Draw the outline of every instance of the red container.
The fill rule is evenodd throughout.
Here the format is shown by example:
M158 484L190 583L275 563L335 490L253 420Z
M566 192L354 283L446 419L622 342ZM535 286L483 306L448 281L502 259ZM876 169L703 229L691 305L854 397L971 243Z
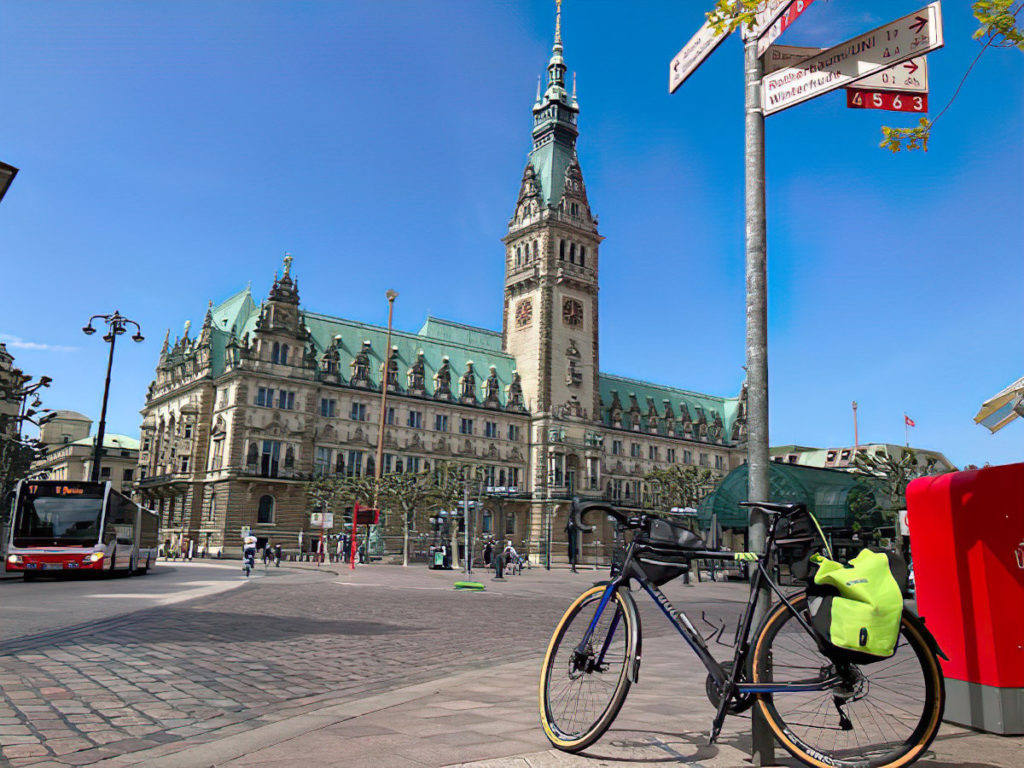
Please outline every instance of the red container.
M947 687L946 720L999 734L1024 734L1024 463L915 479L907 489L908 518L919 612L950 660L943 663Z

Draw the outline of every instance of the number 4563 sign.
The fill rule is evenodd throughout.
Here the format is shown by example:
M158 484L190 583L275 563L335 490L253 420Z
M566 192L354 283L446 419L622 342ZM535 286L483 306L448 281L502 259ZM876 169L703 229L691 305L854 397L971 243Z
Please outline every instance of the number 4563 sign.
M875 109L919 113L924 113L928 111L928 94L911 94L892 91L882 91L863 89L851 87L847 89L847 107L858 109Z

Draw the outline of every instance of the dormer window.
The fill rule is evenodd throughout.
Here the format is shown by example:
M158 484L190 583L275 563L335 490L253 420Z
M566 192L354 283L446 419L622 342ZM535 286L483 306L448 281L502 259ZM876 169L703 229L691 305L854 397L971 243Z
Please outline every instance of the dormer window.
M288 345L276 342L274 342L272 346L271 355L271 362L283 365L287 365L287 361L289 349Z

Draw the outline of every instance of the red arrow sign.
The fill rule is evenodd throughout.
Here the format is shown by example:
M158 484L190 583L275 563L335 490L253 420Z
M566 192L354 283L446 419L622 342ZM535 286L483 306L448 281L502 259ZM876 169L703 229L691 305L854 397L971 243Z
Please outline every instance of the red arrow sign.
M912 60L904 64L904 67L912 73L916 72L920 67L915 61Z
M914 23L910 25L910 29L911 29L917 32L921 31L927 23L927 19L920 16L916 16Z

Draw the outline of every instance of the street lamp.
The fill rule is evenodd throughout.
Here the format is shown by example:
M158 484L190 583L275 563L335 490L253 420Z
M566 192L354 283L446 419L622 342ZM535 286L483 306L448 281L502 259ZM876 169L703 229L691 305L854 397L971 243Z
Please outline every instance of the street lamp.
M98 319L107 325L107 333L101 338L110 344L100 419L94 447L93 464L90 478L92 482L99 482L101 457L103 452L103 442L105 435L105 426L112 364L116 337L124 334L128 330L127 326L132 325L136 328L136 333L130 338L138 343L144 340L138 323L123 316L117 310L111 315L93 315L82 329L87 336L95 333L97 329L92 327L92 323Z
M388 301L388 320L386 346L386 352L383 373L381 380L381 393L379 427L375 463L374 508L379 509L380 480L382 471L384 436L386 420L386 411L388 380L390 372L390 364L392 352L391 342L394 301L399 294L395 290L388 289L385 295Z
M17 173L19 169L2 162L0 162L0 202L2 200Z

